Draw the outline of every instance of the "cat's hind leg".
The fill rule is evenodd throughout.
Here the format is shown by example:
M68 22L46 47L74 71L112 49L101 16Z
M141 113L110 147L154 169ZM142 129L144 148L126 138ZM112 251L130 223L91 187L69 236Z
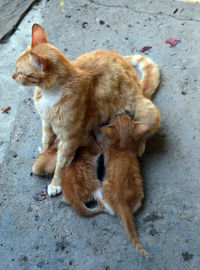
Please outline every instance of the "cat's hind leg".
M160 114L158 109L152 101L146 98L143 97L138 100L135 111L135 119L136 121L140 121L145 123L149 123L149 129L145 132L145 136L148 137L151 135L155 134L158 129L160 125L161 119Z
M149 123L149 127L142 136L139 142L138 151L138 155L141 157L143 154L145 150L146 143L146 139L157 132L157 131L160 126L161 119L160 114L158 109L152 101L146 98L143 97L138 100L135 111L135 120L138 121L146 123Z
M53 146L47 150L39 154L40 155L36 158L32 167L32 173L36 175L41 176L52 175L54 172L56 167L57 149Z

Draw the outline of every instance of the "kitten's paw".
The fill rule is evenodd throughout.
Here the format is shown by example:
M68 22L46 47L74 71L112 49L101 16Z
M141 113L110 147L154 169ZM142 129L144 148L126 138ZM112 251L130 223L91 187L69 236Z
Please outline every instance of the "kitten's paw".
M62 191L62 190L61 186L57 186L53 184L49 184L48 187L47 191L49 196L55 196L59 195Z

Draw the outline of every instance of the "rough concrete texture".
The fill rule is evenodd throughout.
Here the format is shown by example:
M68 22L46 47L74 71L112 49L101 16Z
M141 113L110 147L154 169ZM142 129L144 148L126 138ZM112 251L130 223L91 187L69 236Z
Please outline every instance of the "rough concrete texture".
M200 182L199 178L200 170L199 146L200 106L199 91L200 87L199 66L200 51L199 46L200 33L199 20L200 5L197 3L167 0L144 1L124 0L91 1L64 1L64 6L60 6L58 1L43 1L27 15L7 44L0 45L0 88L1 93L0 108L9 104L12 108L8 114L0 114L0 157L1 169L0 182L1 188L0 203L1 207L0 220L0 269L25 270L32 269L87 270L133 270L172 270L198 270L200 263L200 240L199 236L200 214ZM149 262L139 256L130 242L122 225L117 218L104 215L89 219L82 218L64 203L61 196L38 202L33 199L34 194L45 187L49 180L30 175L33 159L38 153L37 147L41 144L41 123L32 101L33 89L19 86L11 79L10 74L14 68L17 55L30 43L31 25L36 22L44 26L49 40L64 52L70 60L84 52L99 48L113 49L124 55L135 54L138 50L147 45L152 46L149 56L159 64L162 74L162 82L154 100L162 115L162 124L158 133L149 141L145 155L141 160L141 167L144 179L145 195L143 207L135 217L138 234L144 246L152 254L152 260ZM176 47L170 48L165 39L172 38L182 40Z
M28 12L33 6L35 4L39 1L37 0L17 0L13 1L1 0L0 5L0 23L1 27L0 30L0 43L5 42L14 32L21 21Z

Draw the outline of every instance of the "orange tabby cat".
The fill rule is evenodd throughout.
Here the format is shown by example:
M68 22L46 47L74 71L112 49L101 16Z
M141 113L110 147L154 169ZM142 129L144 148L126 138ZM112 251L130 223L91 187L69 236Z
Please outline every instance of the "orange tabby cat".
M157 108L149 99L145 98L137 75L129 61L113 51L107 51L99 50L89 53L85 53L73 61L69 61L60 50L48 43L44 29L39 24L34 24L32 30L32 43L25 51L21 53L17 60L15 70L12 76L16 81L26 85L33 85L37 86L35 92L34 99L35 105L42 119L43 129L42 144L43 142L43 151L47 150L54 142L56 135L59 140L57 161L54 176L48 188L48 194L53 197L61 192L61 177L62 169L68 166L73 158L78 147L84 145L91 140L89 135L91 130L98 132L100 124L108 121L111 116L115 114L127 113L136 117L135 119L149 123L149 127L144 134L145 138L155 133L160 125L160 115Z
M96 173L96 169L95 162L98 158L98 157L102 152L102 144L99 142L92 141L79 149L74 159L70 165L62 171L61 182L62 186L62 190L66 201L82 216L91 217L98 214L107 212L103 209L99 208L90 209L85 206L85 202L89 201L93 198L96 191L101 188L101 181L97 180ZM51 174L54 172L56 165L57 147L54 145L39 155L36 160L34 164L34 170L37 174L42 176L47 174Z
M147 123L141 123L133 122L129 116L125 115L117 115L115 118L113 123L107 126L101 128L104 134L104 150L106 169L106 175L103 184L103 189L96 192L96 197L100 206L104 206L112 216L115 212L123 221L127 232L139 253L148 258L151 256L144 250L136 233L133 221L132 213L136 212L141 205L142 200L144 196L143 190L142 179L140 174L140 170L137 158L137 142L142 134L149 128Z

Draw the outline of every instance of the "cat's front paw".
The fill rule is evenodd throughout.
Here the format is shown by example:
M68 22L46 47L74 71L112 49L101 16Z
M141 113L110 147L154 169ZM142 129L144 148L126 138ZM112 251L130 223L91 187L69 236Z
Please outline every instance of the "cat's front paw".
M49 184L47 190L49 196L55 196L59 195L62 191L62 190L61 186L58 186L53 184Z

